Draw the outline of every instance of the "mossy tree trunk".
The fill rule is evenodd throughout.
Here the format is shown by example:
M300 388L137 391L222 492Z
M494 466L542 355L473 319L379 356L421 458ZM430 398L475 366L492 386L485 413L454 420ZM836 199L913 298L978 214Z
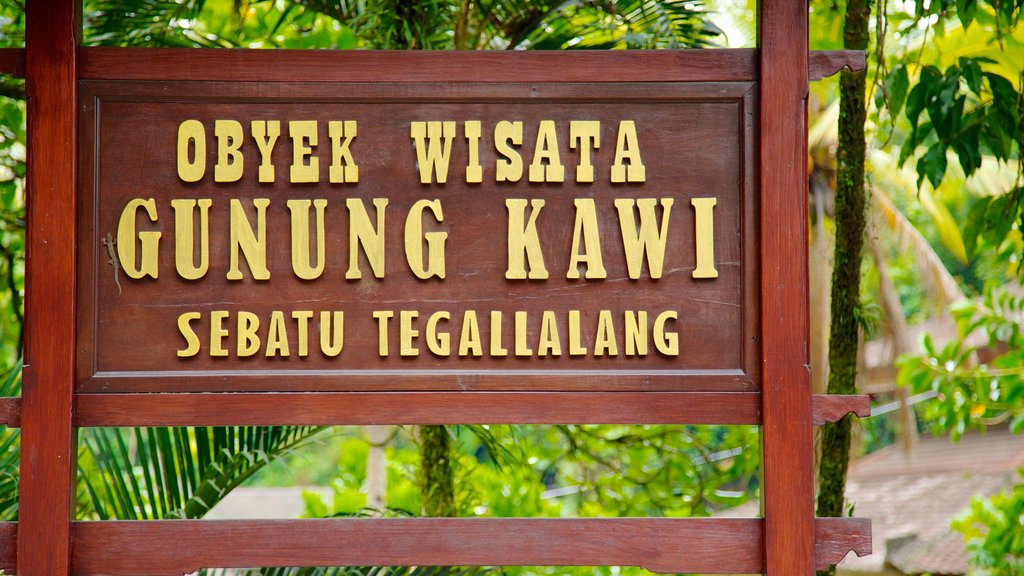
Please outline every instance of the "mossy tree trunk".
M864 177L866 107L865 103L866 71L846 71L841 72L836 210L836 242L831 294L831 326L829 342L829 371L828 394L851 394L855 392L858 338L858 310L860 300L861 268L866 215L865 211L866 199ZM823 431L817 509L817 516L834 517L843 515L845 488L850 449L851 423L849 415L837 423L826 426ZM869 40L868 24L871 12L870 0L849 0L846 6L844 36L844 48L866 50ZM835 574L833 567L822 574Z
M430 425L420 427L420 469L419 483L424 515L429 516L448 517L457 515L454 491L454 477L452 461L452 440L447 427L439 425Z

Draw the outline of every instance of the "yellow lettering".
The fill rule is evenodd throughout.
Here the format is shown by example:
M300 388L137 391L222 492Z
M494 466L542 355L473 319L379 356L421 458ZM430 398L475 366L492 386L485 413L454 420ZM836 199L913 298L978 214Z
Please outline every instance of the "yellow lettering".
M376 209L377 226L375 230L361 199L349 198L346 202L346 206L350 214L350 236L349 240L350 254L349 268L346 274L346 279L360 279L362 275L359 264L359 247L361 246L369 264L376 278L383 278L385 271L385 235L385 210L389 200L385 198L373 198L373 204Z
M525 216L527 199L506 199L506 205L509 213L508 234L508 267L506 273L506 279L548 279L548 273L545 267L536 226L536 221L540 211L546 202L542 199L534 199L530 201L531 212L528 220ZM529 274L525 268L525 259L529 259Z
M717 278L718 274L714 261L714 214L713 209L717 202L716 198L694 198L690 201L695 210L695 232L696 266L692 274L692 278Z
M241 178L243 171L243 159L240 150L243 140L242 126L239 122L232 120L216 120L214 127L217 144L218 159L214 169L214 182L235 182Z
M465 122L464 128L468 146L468 160L466 170L466 183L478 183L482 182L482 169L479 158L479 146L481 135L481 122L477 120Z
M502 346L502 311L490 311L490 355L493 357L502 357L507 356L507 349Z
M177 137L177 172L180 179L185 182L197 182L204 176L206 164L206 143L205 128L199 120L185 120L179 125ZM193 149L193 159L189 161L189 151L190 145Z
M249 312L241 311L237 313L237 356L242 357L248 357L257 353L260 346L260 340L257 333L260 323L258 315Z
M635 125L632 120L620 121L614 162L611 168L611 179L612 183L635 182L645 182L645 168L641 159ZM623 160L629 160L628 167L623 165Z
M580 158L576 170L576 182L594 182L594 167L592 163L592 151L600 147L600 121L584 121L572 120L570 124L570 148L575 149L579 148Z
M534 152L534 157L529 169L529 182L564 182L564 168L561 164L554 121L544 120L539 123L537 140ZM548 165L543 165L545 160Z
M288 357L290 354L284 316L281 311L271 311L270 322L267 337L265 356L270 357L277 356Z
M587 348L582 344L581 333L581 315L579 310L570 310L568 313L569 352L569 356L580 356L587 354Z
M665 332L665 324L670 320L674 321L677 320L677 313L673 311L665 311L658 315L654 324L654 340L655 346L660 353L670 356L678 356L679 352L678 334L675 332Z
M267 268L266 247L266 209L269 204L270 199L253 199L253 204L257 212L257 231L254 233L245 213L242 203L237 199L230 199L230 255L229 270L226 277L230 280L240 280L244 277L239 269L239 250L243 253L253 278L257 280L268 280L271 276Z
M139 279L148 276L158 279L158 248L161 232L155 231L136 232L136 219L139 208L144 208L151 222L157 222L158 218L154 199L133 199L125 207L119 219L117 238L116 242L119 261L126 274L133 279ZM136 235L141 246L138 262L136 260Z
M210 351L209 353L211 357L224 357L228 356L228 352L223 346L223 341L228 335L228 331L223 327L223 323L229 316L229 312L225 311L212 311L210 314Z
M418 356L419 350L413 347L413 341L419 336L419 331L413 329L412 324L417 317L419 312L404 310L400 312L400 356Z
M435 355L444 357L450 355L450 335L446 332L438 332L438 323L442 321L447 322L450 318L450 313L446 311L439 311L432 314L429 318L426 327L426 333L428 349Z
M291 215L291 245L292 267L295 274L300 278L306 280L316 279L322 274L325 264L325 209L327 205L327 200L323 199L312 200L312 204L315 208L317 229L316 236L317 264L313 266L310 262L310 232L309 211L311 200L287 200L287 206Z
M342 353L344 337L344 311L333 311L333 323L332 320L332 313L327 311L322 311L320 317L320 340L321 352L326 356L331 357L335 357ZM386 339L386 328L384 335Z
M459 356L466 356L470 354L477 357L482 356L483 351L479 327L475 311L471 310L467 310L464 314L462 328L460 333Z
M252 120L250 126L252 136L255 141L260 154L261 160L258 171L258 181L265 183L275 181L275 168L272 162L272 152L277 140L280 135L280 121L276 120L268 121Z
M388 338L389 340L388 327L388 322L394 315L392 311L373 311L372 316L378 321L379 341L379 355L382 357L387 357L389 353Z
M319 159L312 155L312 148L317 146L318 141L317 128L317 121L313 120L306 121L289 121L289 134L292 140L293 154L293 160L290 169L290 183L311 183L319 181Z
M556 356L561 356L561 346L559 333L555 315L553 311L543 311L542 319L537 352L538 356L545 356L549 354Z
M514 312L515 351L516 356L531 356L534 352L529 348L527 340L528 332L528 327L527 323L528 317L527 312L523 311L518 311Z
M177 325L179 330L186 342L186 347L177 351L177 357L191 357L196 355L200 349L200 343L198 338L190 324L191 321L200 319L202 315L198 312L186 312L178 316Z
M332 145L332 160L329 170L329 179L331 183L357 183L359 176L358 168L352 156L349 148L351 140L357 136L357 122L352 120L344 121L330 121L327 126Z
M629 275L631 279L638 279L641 273L645 253L648 263L650 278L659 279L662 273L670 214L674 200L670 198L661 198L662 214L660 230L656 227L656 200L652 198L635 199L616 199L614 203L617 208ZM634 218L634 204L640 211L640 225L638 231Z
M419 200L411 207L406 221L405 232L405 249L407 261L413 273L417 278L426 279L436 276L441 279L445 279L445 243L448 233L441 231L423 233L422 228L423 212L425 208L429 208L438 223L443 223L443 213L440 200ZM424 265L423 248L423 242L425 238L427 245L427 259Z
M518 146L522 144L523 134L523 123L519 122L500 121L496 125L494 131L494 138L495 146L499 154L504 157L496 159L496 182L506 181L517 182L522 178L523 166L521 155L510 145Z
M298 329L297 342L298 356L303 357L308 356L308 322L313 316L313 311L292 311L292 318L297 321Z
M627 356L645 356L648 352L648 340L647 335L648 317L648 313L644 311L635 312L631 311L626 311L624 315L625 323L625 352Z
M595 340L594 356L617 356L618 352L617 343L611 312L608 310L600 310L598 318L598 325Z
M450 157L451 145L456 133L456 123L452 121L431 121L427 122L415 121L410 124L410 133L415 145L420 179L420 183L427 184L433 182L435 178L437 183L446 183Z
M582 263L586 264L586 279L602 279L608 277L603 263L595 204L593 198L576 198L574 202L576 209L576 216L568 269L566 278L579 279L579 265ZM581 255L579 251L580 247L581 233L585 251Z
M210 199L175 199L170 202L175 213L175 257L177 273L183 278L189 280L199 279L206 274L209 264L209 209L213 203ZM198 266L194 264L195 252L194 223L194 209L198 203L199 209L199 225L200 229L199 262Z

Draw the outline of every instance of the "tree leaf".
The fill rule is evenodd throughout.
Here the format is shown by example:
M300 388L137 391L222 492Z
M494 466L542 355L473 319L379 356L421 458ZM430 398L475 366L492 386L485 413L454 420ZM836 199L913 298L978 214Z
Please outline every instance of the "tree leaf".
M889 97L890 114L894 118L899 114L905 102L909 85L909 80L907 70L905 65L901 64L895 67L885 80L885 87Z
M922 158L918 160L917 171L919 176L918 181L918 187L923 182L924 178L928 179L932 186L937 188L941 183L947 167L946 148L941 142L935 142L928 150Z
M957 15L961 23L962 27L966 30L974 20L977 10L977 0L956 0L957 11Z

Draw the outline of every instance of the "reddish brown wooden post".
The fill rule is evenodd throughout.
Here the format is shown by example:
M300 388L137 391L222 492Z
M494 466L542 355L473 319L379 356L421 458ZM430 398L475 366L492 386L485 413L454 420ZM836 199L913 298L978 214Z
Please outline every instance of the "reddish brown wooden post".
M73 488L76 469L72 416L75 346L75 247L76 101L77 97L76 50L79 28L79 0L34 0L26 3L26 65L28 108L27 184L26 335L23 388L20 508L17 561L20 576L54 576L70 574L70 525L73 514Z
M765 538L765 569L767 576L810 576L814 569L813 455L810 381L808 366L808 325L806 147L806 98L808 86L807 0L762 0L759 7L761 166L761 200L763 379L762 413Z

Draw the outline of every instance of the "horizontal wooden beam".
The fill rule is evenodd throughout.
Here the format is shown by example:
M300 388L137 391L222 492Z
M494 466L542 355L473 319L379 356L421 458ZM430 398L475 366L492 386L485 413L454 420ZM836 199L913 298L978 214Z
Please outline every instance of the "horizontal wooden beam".
M17 522L0 522L0 571L6 571L14 574L16 568L17 532Z
M402 82L435 81L439 77L447 77L452 82L566 82L749 81L755 79L757 58L755 49L661 50L639 51L454 51L281 50L135 48L93 47L81 49L81 78L127 80L161 80L341 82Z
M519 565L557 566L638 565L657 572L762 573L763 559L762 541L763 521L759 519L654 518L548 519L500 518L406 518L398 519L232 520L211 521L191 520L76 522L73 527L73 574L136 575L177 575L201 568L269 566L434 566L457 565L482 566ZM841 560L851 549L862 555L870 552L870 523L864 519L817 519L816 566L823 567Z
M619 392L607 393L545 392L386 392L382 393L268 393L78 394L76 402L76 425L81 427L126 426L266 425L483 424L551 424L566 423L589 424L756 424L760 422L759 392ZM813 424L818 425L836 421L850 412L863 417L870 416L869 397L862 395L814 395L813 400ZM0 423L17 426L18 398L0 400Z
M760 394L755 392L598 392L410 392L354 393L221 393L199 394L80 394L76 396L76 425L82 427L119 426L266 425L291 425L456 424L639 424L680 423L703 424L754 424L758 422Z
M21 397L0 397L0 426L16 427L20 427L21 401Z
M111 79L163 79L167 76L160 68L168 68L176 60L197 55L205 60L220 61L238 61L267 56L269 52L252 50L253 55L241 55L236 50L218 50L213 54L214 50L187 49L104 48L83 48L84 77ZM689 78L673 77L671 81L751 81L757 76L754 68L755 52L751 49L715 49L696 51L677 51L671 60L676 63L689 59L711 63L717 60L724 65L733 64L733 71L714 70L712 66L704 66L701 72L686 72ZM866 53L858 50L821 50L809 52L809 78L813 81L833 75L842 69L863 70L866 65ZM25 74L25 57L23 48L0 48L0 73L22 78ZM312 67L328 58L338 59L338 52L324 51L294 51L276 50L275 54L281 54ZM342 77L351 73L353 63L325 71L332 77L317 76L316 81L360 81ZM353 51L342 53L345 60L351 61L351 55L356 54L355 59L366 62L379 61L387 57L387 52L379 52ZM488 79L472 77L466 80L504 82L538 80L523 77L511 81L503 77ZM259 76L259 71L241 70L236 75L245 77L236 79L263 80L252 76ZM187 79L212 79L208 73L193 69ZM588 61L592 52L562 52L575 59L577 54L583 54L582 62ZM612 81L607 76L579 78L588 82ZM142 61L135 59L130 51L145 50ZM146 61L152 61L159 66L154 70L147 70ZM403 52L406 58L411 54L433 54L426 52L415 53ZM518 55L539 54L532 52L513 52ZM415 76L404 75L404 81L414 80ZM611 53L615 59L620 52ZM495 52L490 54L506 54L506 52ZM299 52L299 56L287 56ZM436 59L435 55L424 59ZM722 56L716 52L729 53ZM360 75L369 74L361 70ZM662 72L662 76L673 73ZM416 59L425 57L412 56Z
M0 48L0 74L5 74L20 78L25 78L25 50L22 48Z
M835 422L852 413L860 417L871 417L871 412L869 395L833 395L821 394L812 396L812 404L813 424L819 426L831 422Z

